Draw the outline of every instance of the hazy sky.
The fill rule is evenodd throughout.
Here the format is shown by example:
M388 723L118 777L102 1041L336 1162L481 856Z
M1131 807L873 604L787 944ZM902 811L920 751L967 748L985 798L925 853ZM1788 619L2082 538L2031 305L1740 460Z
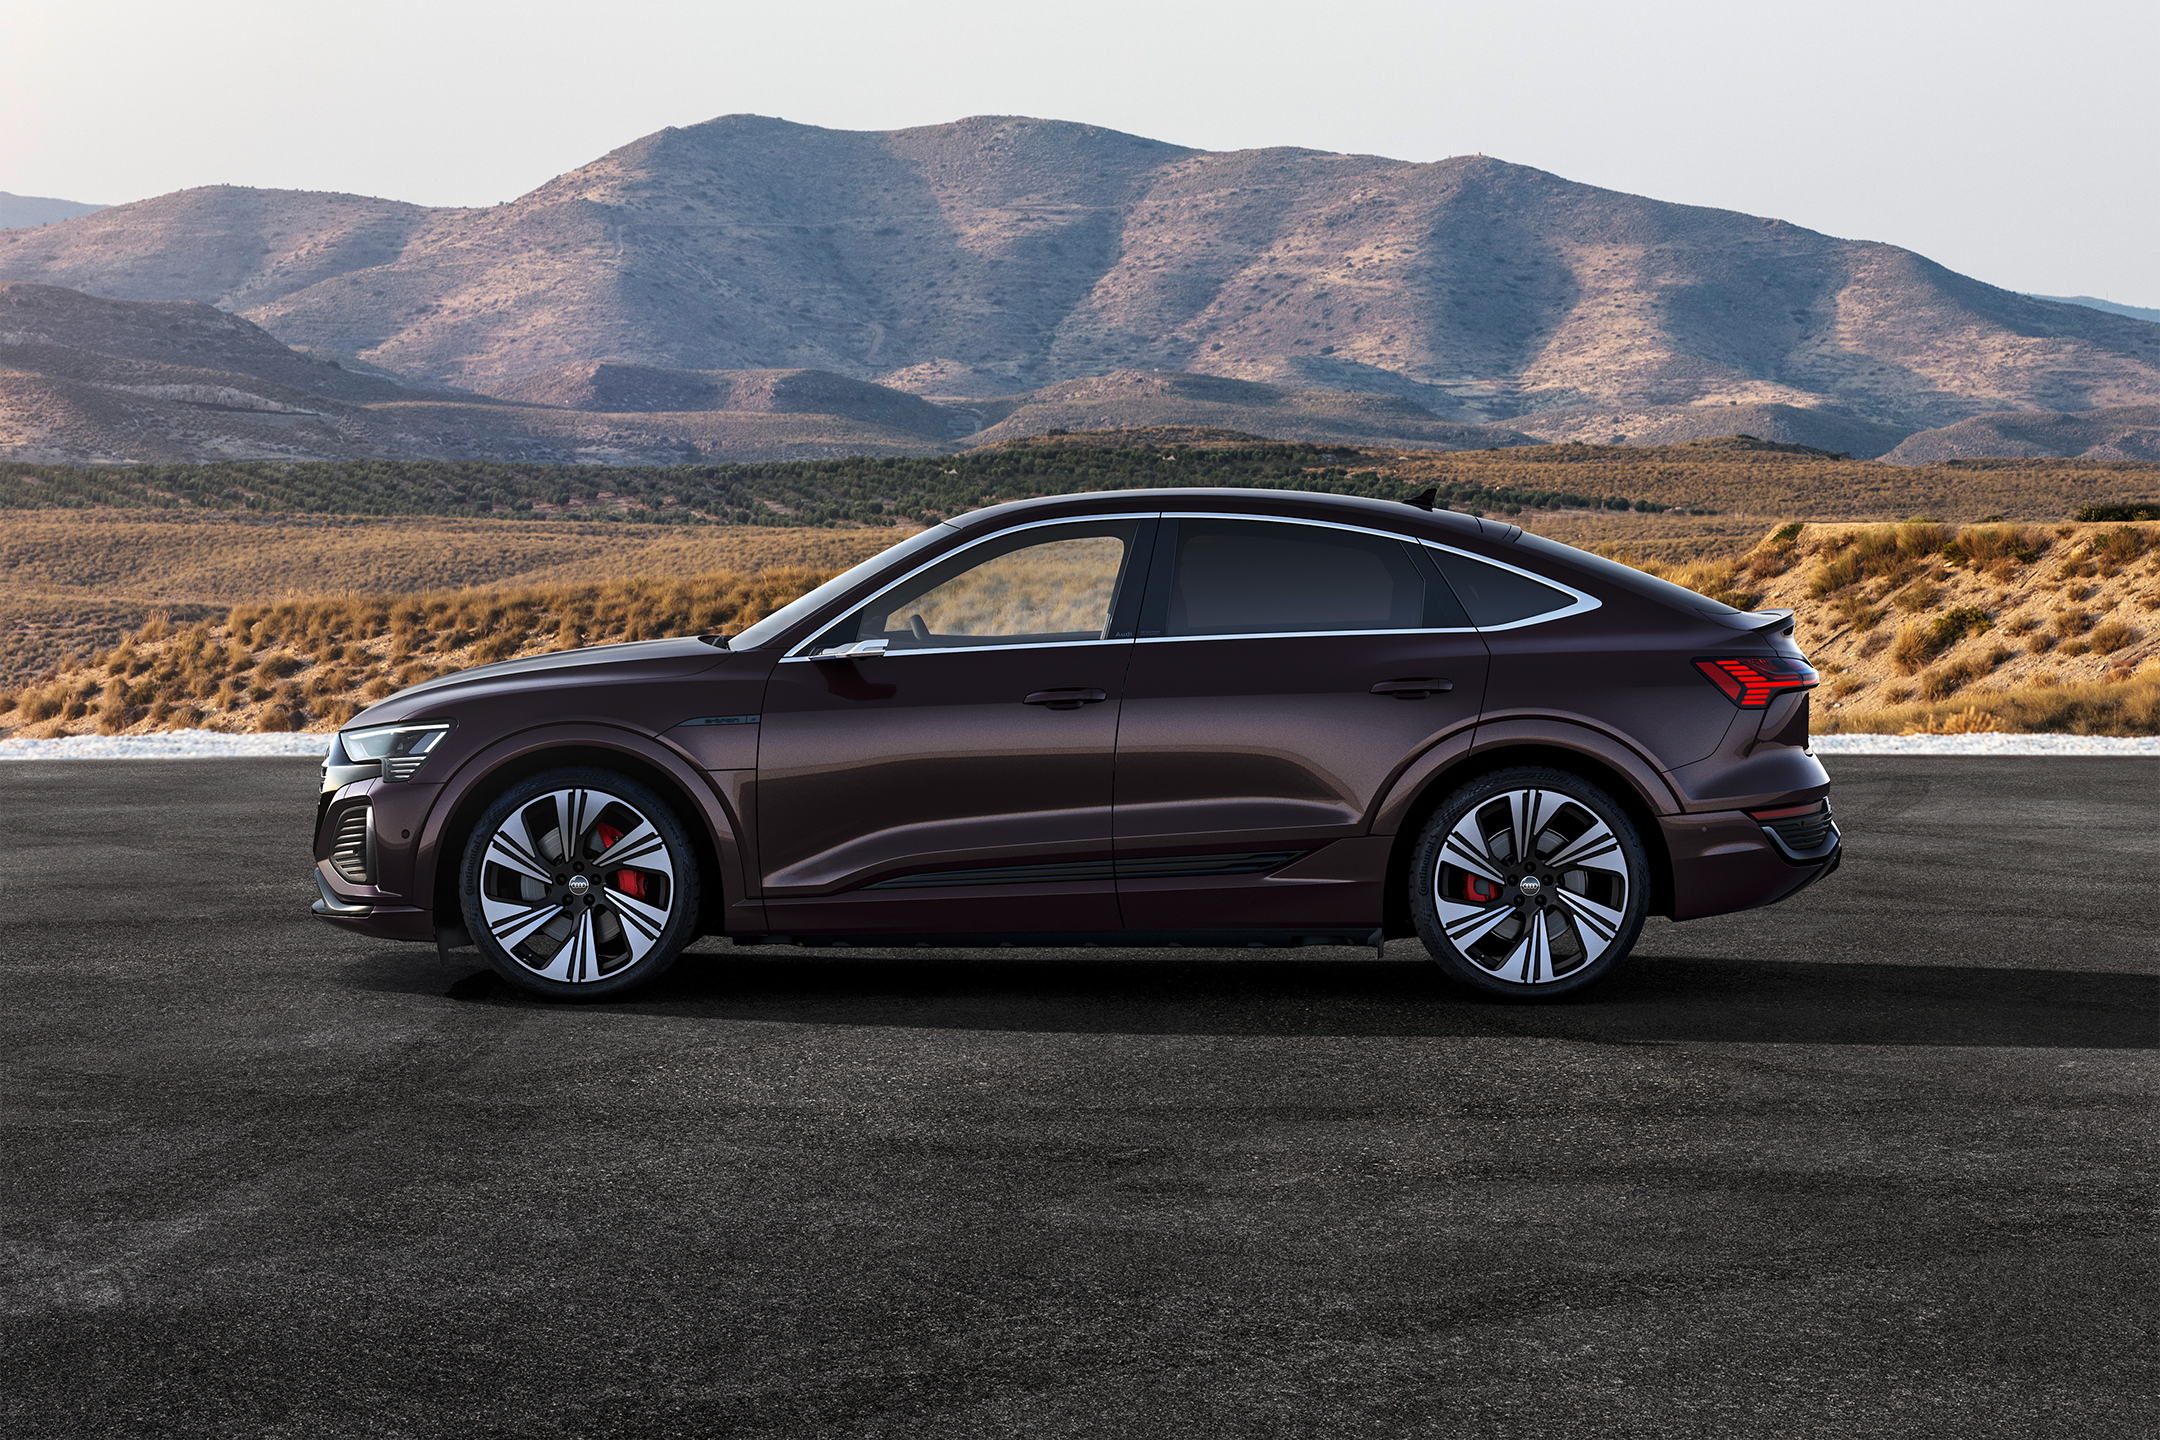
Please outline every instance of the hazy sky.
M0 91L0 189L108 204L208 183L342 190L452 206L503 201L654 129L744 111L843 129L889 129L993 112L1075 119L1212 150L1288 144L1425 161L1479 151L1603 187L1768 215L1841 236L1890 241L2009 288L2160 306L2160 127L2151 99L2160 31L2155 0L1785 3L1343 0L1314 4L1099 0L1094 3L685 3L681 0L488 3L0 0L8 82Z

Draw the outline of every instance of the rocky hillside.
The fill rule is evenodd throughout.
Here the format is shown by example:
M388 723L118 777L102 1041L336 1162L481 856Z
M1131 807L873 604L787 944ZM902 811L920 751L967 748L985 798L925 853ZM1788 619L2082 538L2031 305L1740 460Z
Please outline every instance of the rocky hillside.
M1982 415L1953 425L1912 435L1884 456L1890 463L1921 465L1977 457L2074 457L2099 460L2152 462L2160 459L2160 404L2108 407L2079 412L2023 411Z
M644 137L501 207L437 211L360 197L221 188L182 192L36 230L0 231L0 278L56 284L123 299L204 301L240 312L286 342L329 357L360 357L417 381L507 396L548 374L597 362L681 371L812 370L943 400L989 400L1127 372L1185 372L1283 387L1394 396L1452 423L1498 423L1548 439L1679 438L1720 428L1719 410L1783 416L1797 442L1878 454L1910 433L2010 409L2080 411L2160 400L2160 325L1993 288L1890 245L1836 239L1780 221L1623 195L1481 156L1426 164L1290 149L1213 154L1079 124L995 116L896 132L848 132L732 115Z
M1122 372L1011 396L940 403L874 383L816 370L699 371L578 361L508 382L497 396L408 386L362 363L300 354L240 316L200 303L103 300L57 287L0 282L0 460L74 464L275 459L486 459L548 464L672 464L936 453L1056 428L1248 425L1271 436L1322 443L1367 443L1454 448L1530 443L1512 429L1447 422L1401 397L1282 387L1178 373Z

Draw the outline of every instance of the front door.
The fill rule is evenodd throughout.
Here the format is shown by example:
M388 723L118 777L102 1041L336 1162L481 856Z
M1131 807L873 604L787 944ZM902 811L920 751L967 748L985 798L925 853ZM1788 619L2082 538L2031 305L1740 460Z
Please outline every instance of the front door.
M1230 929L1378 925L1387 842L1362 838L1381 790L1411 759L1445 736L1475 725L1486 680L1489 653L1437 571L1412 544L1372 531L1311 522L1185 516L1163 518L1125 695L1117 767L1116 853L1123 920L1132 929Z
M1118 925L1111 857L1112 773L1121 696L1138 608L1142 542L1153 521L1119 518L1033 525L985 539L899 582L775 667L763 711L757 802L761 875L769 925L780 934L1109 931Z

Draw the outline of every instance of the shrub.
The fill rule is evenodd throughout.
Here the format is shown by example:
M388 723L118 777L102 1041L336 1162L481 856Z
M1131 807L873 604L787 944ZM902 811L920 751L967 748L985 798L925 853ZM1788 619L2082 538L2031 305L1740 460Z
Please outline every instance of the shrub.
M1912 674L1968 634L1986 630L1991 623L1985 613L1974 607L1959 607L1936 617L1932 622L1910 621L1899 633L1892 652L1893 659L1902 673Z
M2048 548L2050 541L2044 533L2028 527L1982 525L1964 528L1945 550L1946 558L1963 558L1974 570L1986 573L2001 581L2007 580L2016 567L2033 563Z
M2154 545L2154 533L2131 525L2124 525L2117 529L2107 532L2092 545L2092 552L2097 560L2120 567L2134 562Z
M2121 621L2109 621L2099 626L2091 632L2090 641L2093 651L2104 654L2114 653L2140 638L2140 632Z
M1895 597L1895 602L1899 608L1910 613L1916 613L1932 609L1940 597L1940 587L1925 578L1915 581Z

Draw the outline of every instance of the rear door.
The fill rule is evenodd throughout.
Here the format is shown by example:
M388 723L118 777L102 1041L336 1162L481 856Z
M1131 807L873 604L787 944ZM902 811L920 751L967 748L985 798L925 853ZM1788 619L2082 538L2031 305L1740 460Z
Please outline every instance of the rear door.
M1118 921L1111 867L1112 771L1122 689L1136 622L1150 516L1033 524L984 539L899 581L776 665L763 710L757 803L760 861L768 922L777 933L1026 932L1115 929Z
M1189 515L1162 519L1126 692L1116 763L1116 836L1121 914L1137 930L1378 924L1383 867L1343 850L1324 865L1313 853L1342 841L1380 853L1386 843L1363 838L1376 797L1410 759L1449 734L1474 728L1486 681L1489 653L1451 592L1419 547L1381 532L1319 522ZM1267 878L1304 860L1312 881Z

